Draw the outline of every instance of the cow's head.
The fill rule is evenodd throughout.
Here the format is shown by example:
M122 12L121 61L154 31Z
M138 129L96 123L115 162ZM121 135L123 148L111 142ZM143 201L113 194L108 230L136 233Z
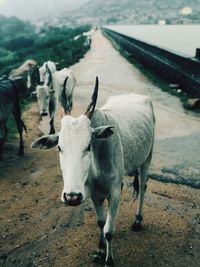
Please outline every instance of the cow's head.
M46 69L46 65L44 63L39 69L40 83L42 84L43 83L44 84L47 78L47 74L48 74Z
M36 94L39 107L40 115L43 116L48 116L49 114L49 103L51 95L52 93L53 95L54 91L50 89L47 85L39 85L36 87L36 91L31 94Z
M43 84L50 85L52 81L52 72L53 74L56 70L56 66L54 62L48 61L49 62L44 62L44 63L39 69L40 83Z
M61 201L69 205L74 206L81 204L86 198L86 193L85 186L87 182L88 177L91 175L90 170L91 165L94 164L93 159L93 143L95 138L100 139L106 139L110 137L113 133L112 126L102 126L95 129L91 127L91 123L90 119L94 111L97 98L98 84L98 80L97 78L95 89L91 103L88 107L86 113L77 118L72 117L67 115L62 118L61 123L61 129L59 134L43 136L32 143L31 148L36 149L41 149L48 150L56 146L58 147L60 159L60 164L63 176L64 186L61 197Z

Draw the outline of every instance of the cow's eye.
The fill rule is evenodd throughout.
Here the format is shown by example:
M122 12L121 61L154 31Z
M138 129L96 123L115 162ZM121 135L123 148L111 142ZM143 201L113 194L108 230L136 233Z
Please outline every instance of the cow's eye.
M62 150L60 146L58 146L58 151L61 152L62 152Z

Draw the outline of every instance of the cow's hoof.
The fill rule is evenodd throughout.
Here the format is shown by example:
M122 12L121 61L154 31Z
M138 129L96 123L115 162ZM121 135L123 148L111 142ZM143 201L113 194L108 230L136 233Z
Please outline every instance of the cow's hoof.
M105 265L106 267L113 266L114 266L114 261L112 257L108 257L108 259L106 259Z
M106 255L105 252L98 250L97 252L96 250L93 256L93 260L91 260L95 263L102 264L106 263L105 262Z
M142 227L141 223L137 222L134 222L131 228L132 231L137 232L142 231L143 227Z

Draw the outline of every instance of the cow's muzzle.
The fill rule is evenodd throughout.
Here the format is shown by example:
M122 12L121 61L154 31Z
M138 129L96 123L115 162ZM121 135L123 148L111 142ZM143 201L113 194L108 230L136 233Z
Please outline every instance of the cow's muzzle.
M68 193L70 194L64 193L64 200L66 205L73 206L77 206L81 204L83 199L83 197L82 193L78 192L80 193Z

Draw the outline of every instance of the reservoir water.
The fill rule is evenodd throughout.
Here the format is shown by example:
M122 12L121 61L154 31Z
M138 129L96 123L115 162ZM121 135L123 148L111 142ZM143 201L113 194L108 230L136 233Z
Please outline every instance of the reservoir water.
M200 48L200 25L118 25L110 26L112 25L107 25L104 27L114 31L136 39L165 49L174 53L188 58L195 57L196 48Z

